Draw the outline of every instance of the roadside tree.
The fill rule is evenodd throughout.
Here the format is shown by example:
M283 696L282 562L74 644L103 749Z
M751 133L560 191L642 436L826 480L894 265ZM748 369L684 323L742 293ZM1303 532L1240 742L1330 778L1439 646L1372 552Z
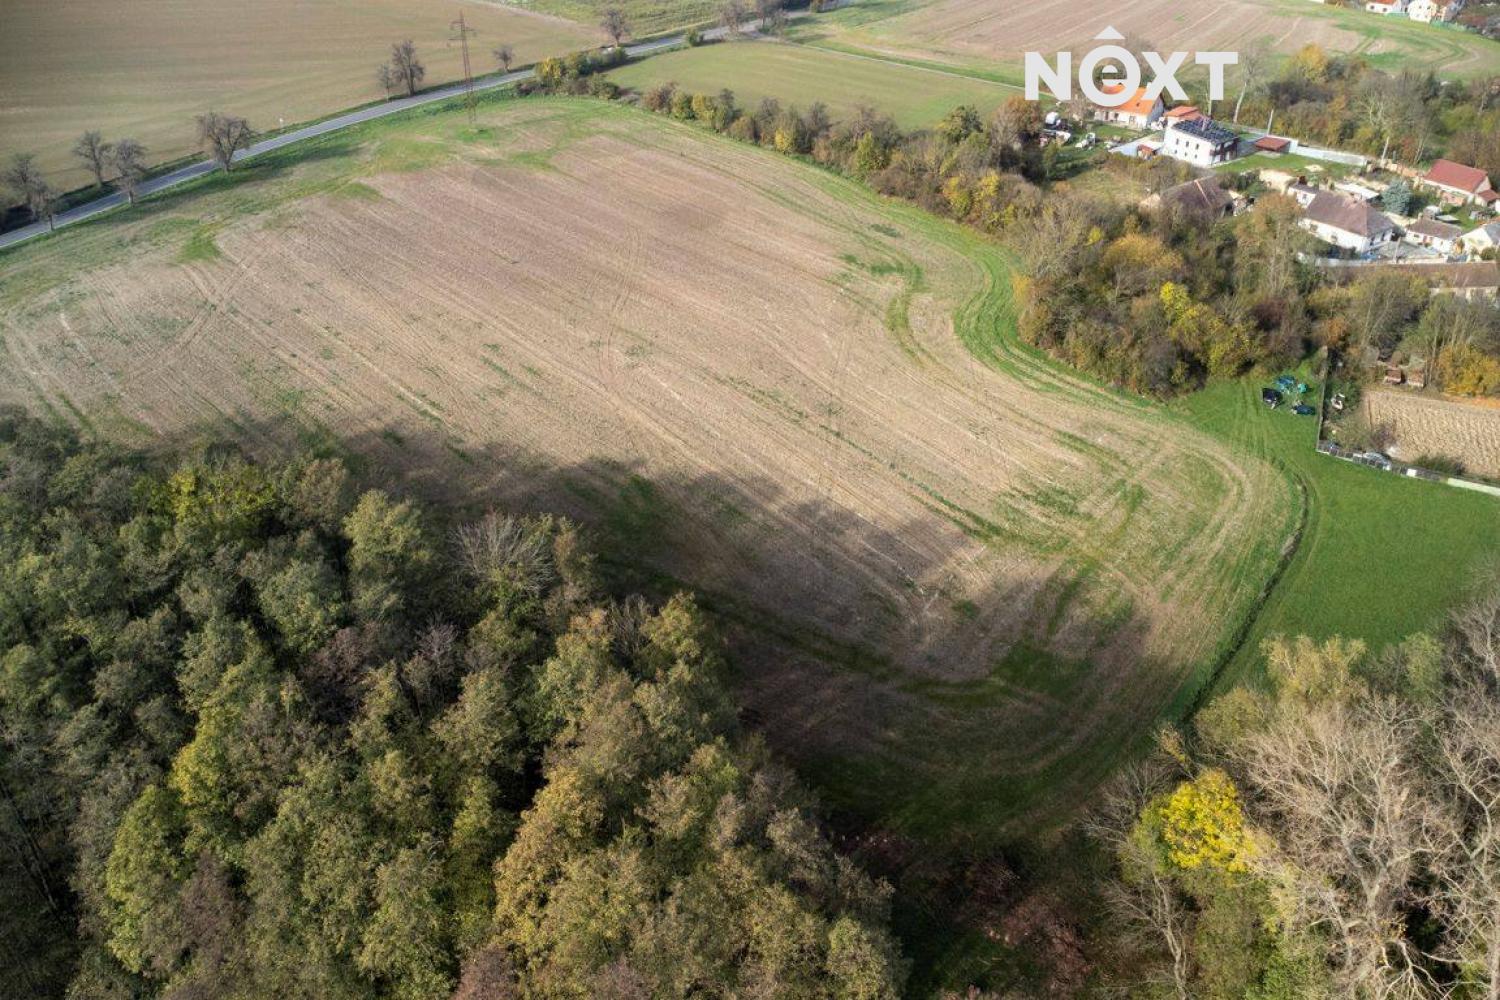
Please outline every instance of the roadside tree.
M231 170L234 154L249 147L254 137L254 133L247 120L241 117L211 111L196 118L200 143L213 157L225 172Z
M53 209L55 192L35 164L34 154L15 154L0 179L28 209L36 220L46 219L50 231L55 228Z
M82 134L72 150L73 154L83 161L93 175L96 187L103 187L105 182L104 174L110 162L112 145L104 140L101 133L96 130L89 130Z
M409 39L392 44L390 67L398 84L406 88L408 96L414 96L425 75L425 67L419 58L413 41Z
M145 171L144 156L147 149L135 139L126 137L121 139L114 144L110 154L110 163L116 174L116 184L127 197L131 204L135 202L140 182L144 178Z

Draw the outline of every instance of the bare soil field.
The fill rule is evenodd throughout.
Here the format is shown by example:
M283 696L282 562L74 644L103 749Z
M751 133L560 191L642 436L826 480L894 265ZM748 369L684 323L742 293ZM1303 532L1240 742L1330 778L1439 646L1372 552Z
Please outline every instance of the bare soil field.
M1440 455L1461 461L1466 470L1484 477L1500 478L1500 408L1455 399L1430 396L1395 389L1375 388L1366 393L1363 404L1368 418L1373 425L1388 425L1395 439L1389 454L1410 463L1425 455Z
M950 829L958 817L981 816L996 835L1043 806L1063 812L1193 692L1265 579L1292 523L1292 490L1282 475L1160 411L1075 379L1004 339L1010 323L1008 262L996 246L788 159L612 104L537 99L486 103L477 133L453 113L373 125L244 174L0 256L0 397L144 442L226 425L259 449L341 442L375 473L470 502L566 511L594 527L608 553L650 566L654 586L695 588L741 632L746 687L760 724L843 805L914 833Z
M409 0L0 0L0 158L23 151L35 153L56 187L66 190L93 180L68 151L82 131L99 128L108 138L131 135L148 146L151 162L164 162L196 150L193 115L212 109L245 115L259 130L309 120L384 96L374 74L394 41L413 39L427 67L427 85L461 78L461 55L447 25L461 12L478 33L471 42L476 73L497 69L490 51L509 42L521 63L600 42L598 29L498 4L466 0L445 4Z

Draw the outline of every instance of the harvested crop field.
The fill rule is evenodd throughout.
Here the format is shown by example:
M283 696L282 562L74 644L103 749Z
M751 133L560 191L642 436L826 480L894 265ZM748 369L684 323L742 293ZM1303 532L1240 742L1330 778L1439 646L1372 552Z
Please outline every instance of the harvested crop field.
M1018 347L1010 336L1008 258L971 234L786 158L617 105L560 99L485 102L477 133L451 111L378 122L102 223L85 225L0 256L0 399L45 409L100 432L151 440L198 428L231 428L258 449L340 442L375 474L473 503L565 510L594 527L607 553L652 567L649 584L693 587L734 626L745 686L759 724L840 806L912 835L942 835L973 819L1008 837L1064 814L1165 715L1182 712L1263 584L1294 521L1292 488L1279 473L1150 406L1092 387Z
M1367 392L1363 401L1364 412L1372 424L1388 426L1394 440L1389 450L1392 457L1413 463L1423 456L1443 456L1460 461L1466 470L1480 476L1500 478L1500 407L1418 394L1406 391L1377 388Z
M289 125L383 98L374 73L394 42L412 38L426 66L428 85L462 78L460 47L450 43L449 23L461 12L478 33L471 42L476 73L498 68L489 53L499 44L511 43L519 63L598 43L602 35L595 27L475 0L437 6L422 0L193 0L4 0L0 5L0 159L19 152L34 152L56 188L64 190L93 182L69 150L83 130L99 129L110 139L129 135L147 145L150 162L164 162L196 151L193 115L212 109L246 116L258 130L275 130L282 119Z
M1331 52L1361 55L1379 67L1393 71L1430 69L1445 75L1470 77L1500 72L1500 44L1480 36L1392 17L1301 0L1140 0L1126 4L1079 3L1074 0L1041 0L1028 4L991 2L987 0L870 0L833 14L826 28L807 29L838 44L899 55L966 63L978 60L1018 66L1025 52L1087 51L1100 31L1110 25L1129 37L1144 40L1160 51L1243 50L1263 40L1285 55L1312 42Z

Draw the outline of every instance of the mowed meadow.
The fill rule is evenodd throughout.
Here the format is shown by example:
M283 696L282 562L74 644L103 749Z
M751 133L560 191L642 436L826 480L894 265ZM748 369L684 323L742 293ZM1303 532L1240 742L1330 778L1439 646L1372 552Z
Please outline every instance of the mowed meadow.
M461 52L448 26L461 13L477 33L470 41L475 73L496 70L492 49L509 43L520 65L561 52L598 44L604 36L596 27L502 5L468 0L441 5L422 0L192 0L5 0L0 10L0 158L23 152L35 153L54 186L64 190L93 182L89 173L68 151L83 130L98 129L111 139L129 135L147 145L150 163L165 162L197 151L193 115L212 109L245 116L260 131L313 119L385 97L374 75L394 42L412 38L427 68L426 84L462 79Z
M1296 521L1296 492L1279 470L1149 405L1092 385L1017 347L1011 335L1009 255L970 233L794 161L618 105L570 99L484 100L479 130L455 110L419 112L352 130L0 256L0 399L142 445L228 432L255 449L332 448L354 457L369 474L468 505L566 510L591 527L606 554L651 567L646 587L695 589L736 635L743 686L760 726L843 808L894 832L941 843L972 823L992 842L1028 835L1072 813L1090 787L1146 739L1156 719L1188 705L1249 613Z
M1019 91L1004 84L943 71L808 46L768 41L736 41L679 50L641 60L612 71L609 76L622 85L639 91L670 82L689 92L716 94L727 86L741 106L754 108L763 98L775 98L785 106L806 107L815 101L823 102L835 118L848 115L862 105L891 116L902 128L929 128L957 105L970 104L986 115Z

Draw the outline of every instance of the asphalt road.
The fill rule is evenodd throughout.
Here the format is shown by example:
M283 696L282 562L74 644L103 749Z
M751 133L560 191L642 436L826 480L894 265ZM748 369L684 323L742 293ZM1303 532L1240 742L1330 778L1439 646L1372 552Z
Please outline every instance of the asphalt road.
M233 155L235 163L293 144L416 107L451 99L464 93L464 84L458 83L404 98L395 99L298 128L262 140ZM138 198L151 195L213 172L218 166L213 160L204 160L145 181L138 187ZM53 220L56 228L78 223L125 204L125 195L113 193L56 214ZM50 229L44 221L0 234L0 250L47 233ZM628 57L638 58L684 44L684 35L626 46ZM476 81L473 88L478 91L502 87L532 78L536 73L529 68ZM723 38L726 29L714 28L702 32L705 39Z

